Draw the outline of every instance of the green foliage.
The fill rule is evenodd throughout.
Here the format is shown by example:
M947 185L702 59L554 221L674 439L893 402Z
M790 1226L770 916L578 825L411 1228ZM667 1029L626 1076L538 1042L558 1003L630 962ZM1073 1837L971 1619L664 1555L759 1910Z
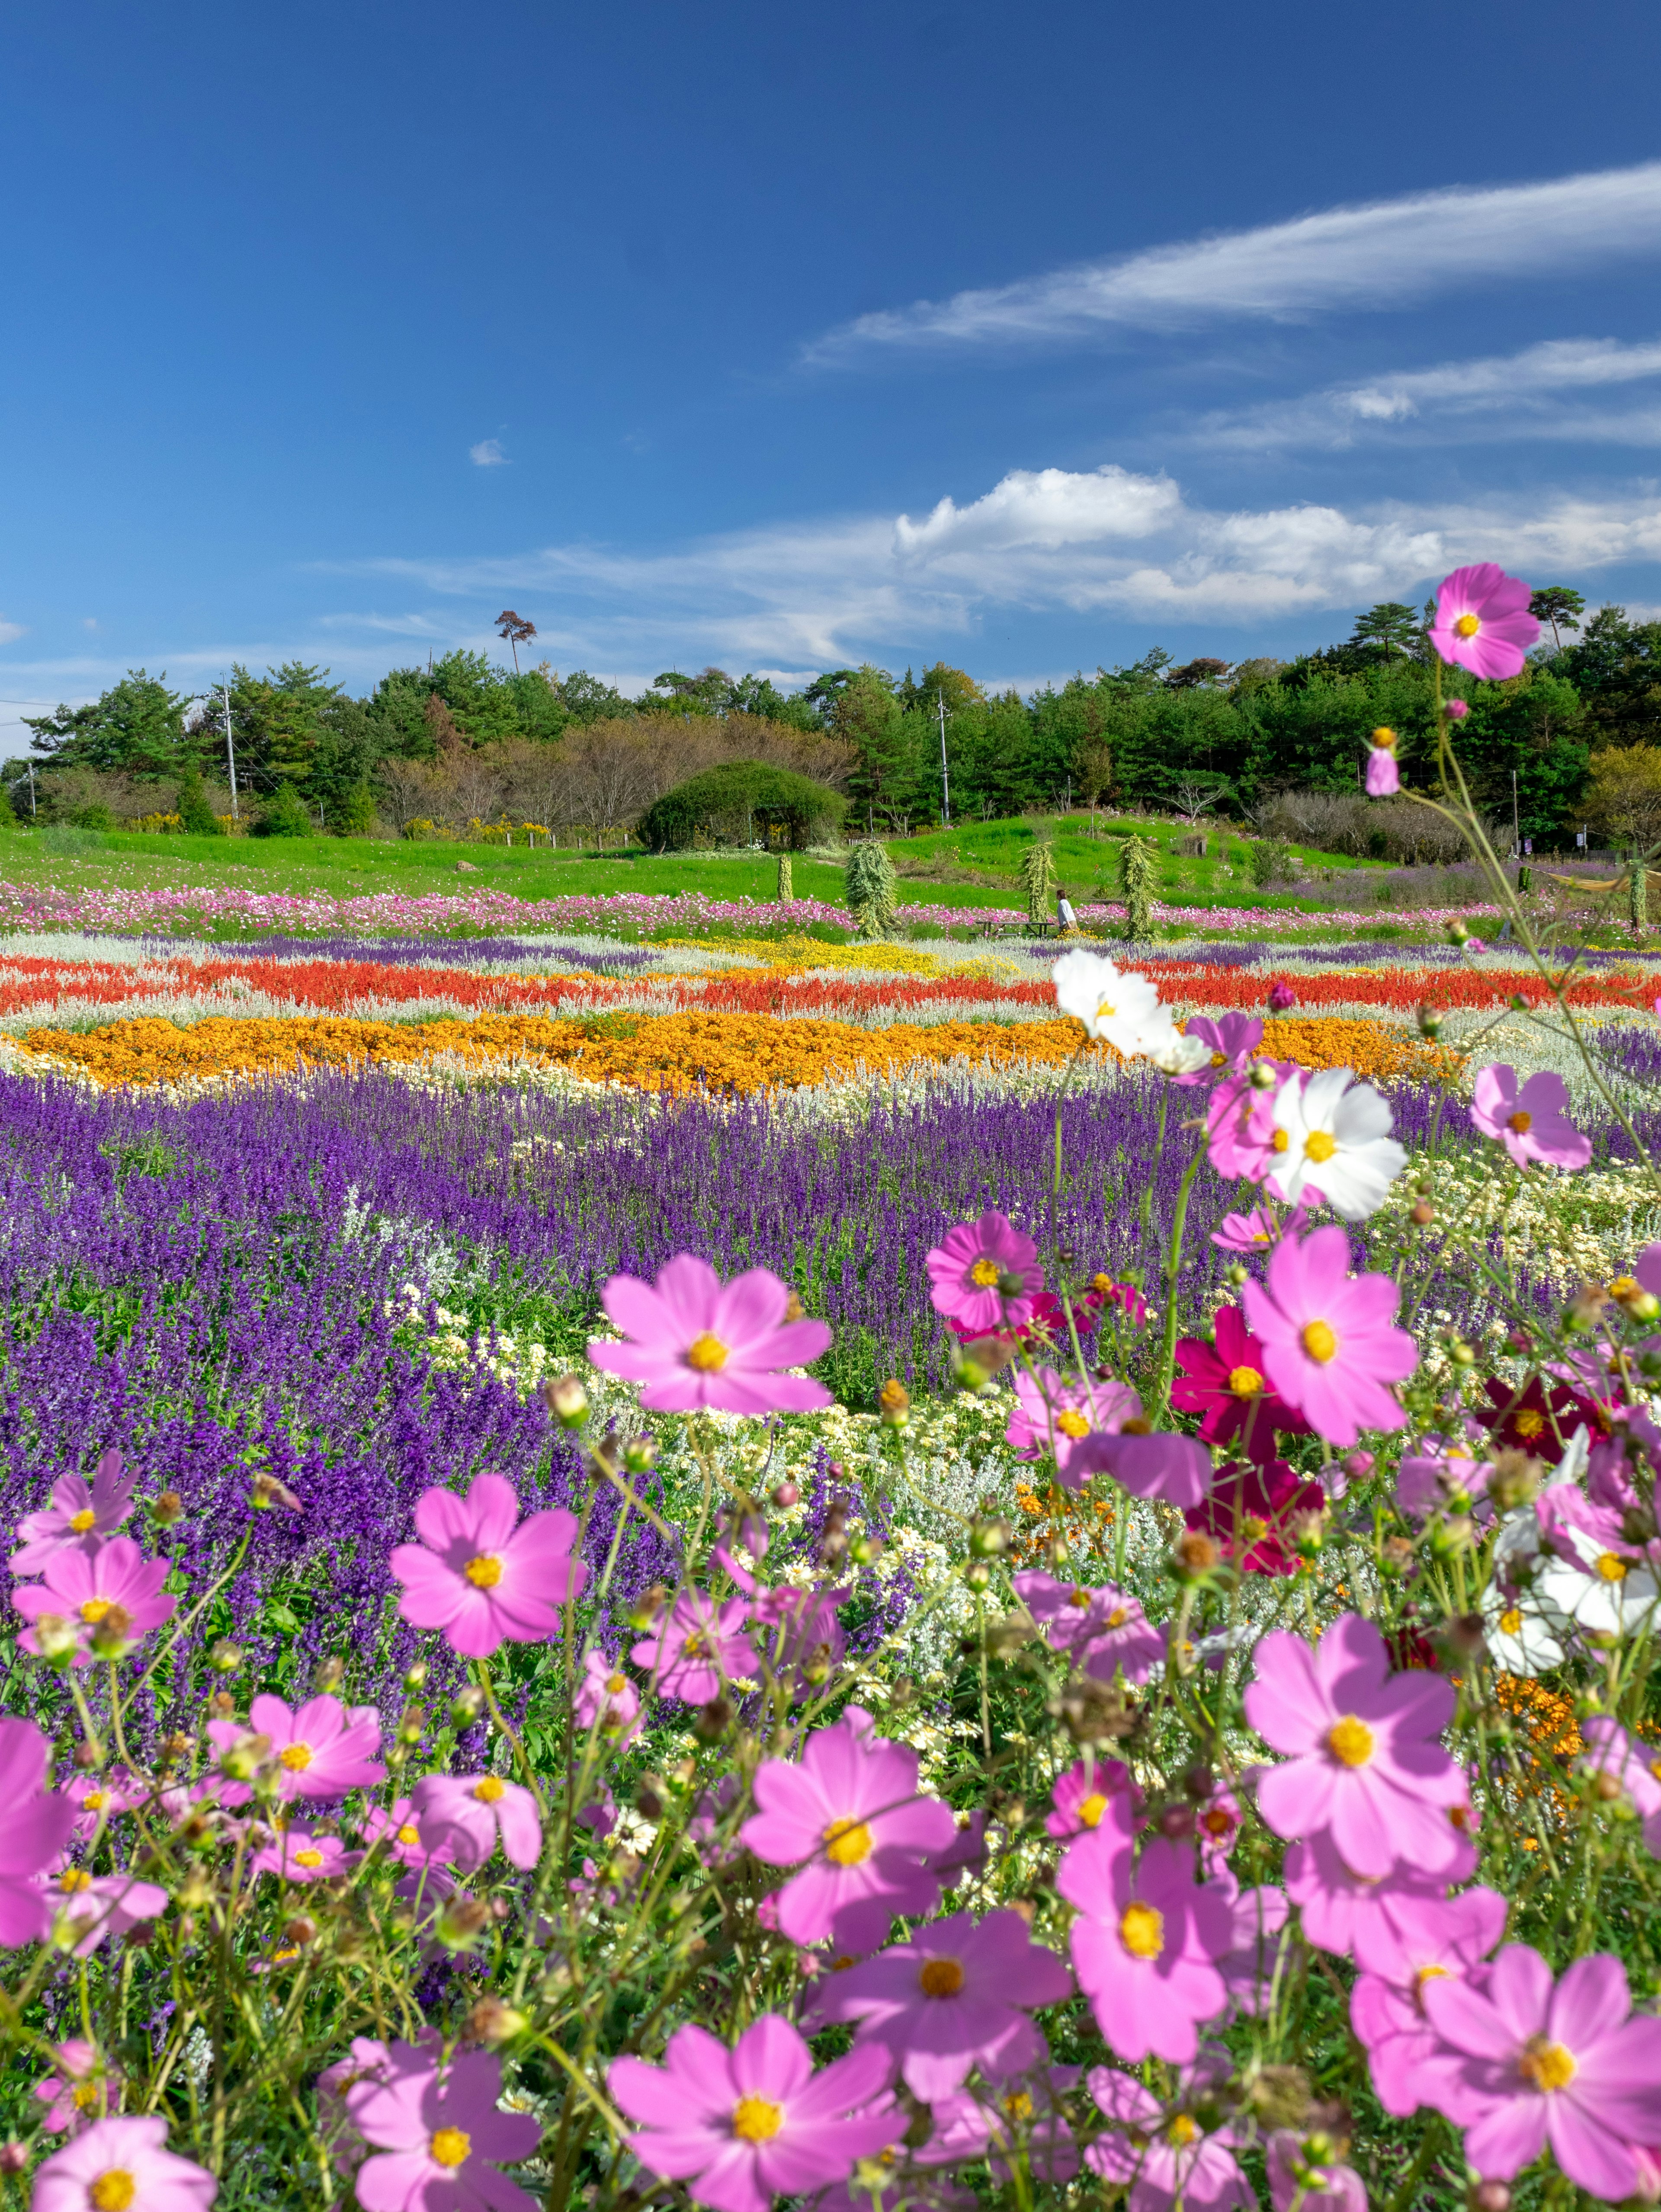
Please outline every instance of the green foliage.
M377 817L374 798L367 779L361 779L348 788L327 810L328 826L338 835L344 836L358 836L367 835L374 830Z
M1285 877L1289 856L1289 847L1279 839L1260 838L1249 848L1251 881L1256 888L1262 889Z
M1120 887L1126 909L1126 936L1132 939L1145 939L1153 933L1152 906L1156 882L1156 848L1148 841L1136 835L1124 839L1119 856Z
M1531 592L1528 611L1538 622L1551 626L1554 653L1561 649L1561 632L1576 632L1580 627L1579 617L1584 611L1585 603L1583 595L1569 587L1546 586Z
M1661 742L1661 622L1630 623L1620 606L1604 606L1589 620L1579 639L1553 658L1552 672L1571 684L1585 704L1592 741L1596 744Z
M837 793L806 777L752 760L724 763L684 780L644 811L638 826L642 842L654 853L689 849L701 831L728 842L749 843L757 833L770 845L776 836L798 850L839 827L847 805Z
M863 939L878 939L891 934L897 920L899 882L885 846L873 840L863 840L851 846L845 869L844 901L855 921L857 934Z
M15 826L17 817L10 791L4 784L0 784L0 828L8 828Z
M184 833L198 836L218 836L222 834L222 826L205 796L199 772L193 760L188 764L173 805Z
M1054 847L1051 839L1036 838L1021 857L1020 875L1029 916L1037 921L1045 916L1056 895L1057 878L1054 861Z
M33 733L35 751L50 755L60 764L160 778L178 773L185 750L185 711L189 703L188 695L170 692L164 678L152 679L143 668L130 672L96 701L75 709L60 704L51 716L22 719Z
M315 826L299 793L289 784L283 784L260 808L252 823L253 836L271 838L305 838L314 835Z

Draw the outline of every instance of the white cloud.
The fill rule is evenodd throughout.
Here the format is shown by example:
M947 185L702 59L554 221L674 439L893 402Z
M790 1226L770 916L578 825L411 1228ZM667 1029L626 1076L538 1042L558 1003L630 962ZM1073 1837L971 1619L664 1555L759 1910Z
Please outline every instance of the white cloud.
M1475 434L1644 444L1661 443L1661 404L1599 408L1566 404L1562 394L1608 391L1661 376L1661 339L1628 344L1609 339L1581 338L1544 342L1512 355L1445 363L1427 369L1394 373L1247 410L1208 415L1189 434L1189 443L1256 452L1293 447L1343 447L1367 436L1453 436L1467 441Z
M559 545L514 557L453 562L392 560L368 565L444 595L486 600L502 590L558 596L566 628L548 647L558 665L597 655L637 666L665 652L755 667L764 660L818 665L931 634L965 632L994 610L1068 611L1250 626L1268 619L1407 596L1461 561L1495 558L1524 574L1579 576L1597 567L1661 560L1661 497L1652 491L1432 507L1396 503L1356 512L1312 503L1230 511L1191 505L1175 480L1108 466L1093 471L1015 471L965 505L945 498L923 517L851 516L738 533L646 556L589 545Z
M1325 309L1387 307L1472 279L1585 268L1615 257L1661 251L1661 161L1527 185L1453 188L1305 215L1288 222L1162 246L1116 259L1089 262L1010 284L865 315L809 346L806 359L830 362L875 348L991 344L1074 338L1102 325L1171 330L1232 317L1293 319Z
M15 623L0 617L0 645L11 642L26 634L25 626Z
M511 465L499 441L493 436L478 441L469 448L469 459L478 466L488 468Z

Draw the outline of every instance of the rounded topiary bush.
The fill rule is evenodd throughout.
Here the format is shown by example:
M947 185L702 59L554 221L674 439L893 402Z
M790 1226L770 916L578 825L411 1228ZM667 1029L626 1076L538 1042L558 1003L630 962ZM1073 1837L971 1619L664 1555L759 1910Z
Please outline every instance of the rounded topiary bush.
M690 849L702 834L719 842L751 842L758 830L769 843L781 837L791 850L803 850L815 839L839 830L847 803L837 793L799 774L757 762L742 761L721 764L685 780L648 808L636 826L642 841L654 854Z

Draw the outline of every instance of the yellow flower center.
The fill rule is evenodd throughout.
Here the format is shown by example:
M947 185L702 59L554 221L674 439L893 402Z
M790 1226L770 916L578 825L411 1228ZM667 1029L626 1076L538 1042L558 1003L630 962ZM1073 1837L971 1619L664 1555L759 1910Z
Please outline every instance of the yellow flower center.
M71 2089L71 2101L79 2111L92 2111L100 2102L100 2093L97 2083L84 2082Z
M1116 1006L1105 998L1098 1002L1097 1018L1111 1018L1116 1015Z
M1165 2130L1166 2141L1174 2147L1185 2148L1197 2138L1199 2130L1196 2122L1186 2113L1178 2113L1172 2118Z
M1227 1834L1234 1825L1232 1815L1223 1807L1215 1807L1208 1810L1201 1818L1200 1826L1211 1836L1220 1838Z
M1074 1586L1066 1601L1072 1607L1078 1609L1086 1609L1092 1601L1092 1591L1083 1586Z
M1277 1154L1284 1153L1289 1149L1290 1142L1289 1133L1285 1129L1276 1128L1270 1140L1270 1149Z
M106 2170L94 2180L88 2191L88 2203L99 2212L127 2212L135 2202L137 2191L135 2179L130 2172L119 2168Z
M1330 1133L1317 1129L1308 1133L1305 1138L1304 1149L1306 1158L1317 1164L1322 1164L1330 1159L1337 1150L1336 1140Z
M1090 1433L1090 1423L1080 1413L1069 1409L1056 1415L1056 1426L1064 1435L1075 1442Z
M1009 2119L1019 2124L1030 2119L1034 2110L1030 2094L1018 2089L1001 2099L1003 2111Z
M95 1515L90 1508L82 1510L71 1516L68 1525L71 1531L78 1534L86 1533L94 1528L95 1522Z
M1454 634L1463 639L1469 639L1479 632L1481 626L1480 618L1473 613L1467 612L1457 617L1452 624Z
M307 1847L297 1851L294 1856L294 1864L311 1870L319 1867L324 1863L324 1854L314 1847Z
M1388 749L1393 748L1396 742L1396 732L1386 726L1380 726L1371 732L1371 741L1375 747Z
M465 2130L451 2125L435 2130L429 2142L429 2155L435 2163L447 2169L453 2169L464 2164L471 2154L471 2137Z
M1329 1322L1320 1318L1306 1323L1300 1333L1300 1340L1306 1353L1313 1359L1323 1364L1330 1362L1335 1356L1339 1348L1339 1339Z
M824 1832L827 1857L832 1864L845 1868L861 1864L868 1857L873 1846L869 1827L863 1822L852 1820L840 1820L832 1822Z
M1374 1741L1372 1731L1356 1716L1344 1716L1335 1723L1328 1733L1328 1745L1335 1758L1346 1767L1357 1768L1367 1764L1372 1756Z
M1574 2057L1563 2046L1540 2034L1529 2038L1518 2059L1518 2070L1525 2081L1545 2093L1564 2088L1574 2077L1578 2070Z
M695 1631L682 1641L682 1658L694 1660L711 1656L711 1647L702 1632Z
M628 1687L627 1679L620 1673L614 1673L606 1678L605 1686L608 1695L615 1697L623 1693Z
M733 2114L733 2134L742 2142L759 2143L770 2141L780 2132L784 2116L782 2106L768 2099L754 2094L748 2094L740 2099Z
M100 1791L94 1790L87 1792L82 1801L84 1809L94 1811L100 1810L106 1802L106 1794Z
M1506 1609L1499 1616L1498 1626L1501 1632L1508 1636L1516 1636L1522 1626L1523 1617L1519 1608L1513 1607Z
M1120 1932L1123 1947L1133 1956L1145 1960L1158 1959L1164 1948L1163 1916L1157 1909L1141 1902L1132 1902L1121 1915Z
M502 1568L501 1559L495 1555L481 1554L476 1556L467 1563L463 1571L465 1577L476 1588L481 1589L494 1589L501 1580Z
M969 1272L969 1279L977 1287L984 1289L995 1287L998 1282L1001 1271L997 1262L984 1255L975 1262Z
M1144 1416L1137 1415L1126 1419L1122 1425L1122 1434L1134 1436L1145 1436L1153 1432L1153 1423Z
M78 1869L70 1869L64 1871L59 1878L58 1887L65 1893L74 1893L84 1891L90 1887L92 1878L85 1870Z
M1506 1126L1515 1133L1520 1134L1526 1133L1531 1127L1532 1116L1529 1110L1518 1109L1507 1117Z
M1094 1792L1081 1801L1077 1808L1078 1816L1083 1826L1092 1830L1098 1826L1110 1803L1108 1796L1099 1792Z
M112 1608L113 1601L100 1598L93 1598L83 1602L79 1609L81 1618L88 1624L95 1624L103 1620Z
M1259 1371L1250 1366L1242 1365L1232 1370L1228 1377L1228 1388L1232 1394L1244 1398L1254 1397L1261 1393L1264 1387L1264 1378Z
M1625 1580L1630 1570L1630 1562L1608 1551L1600 1555L1596 1563L1596 1571L1600 1578L1607 1583L1615 1583Z
M311 1747L304 1742L295 1742L285 1747L279 1756L279 1765L291 1771L303 1771L310 1765L313 1757Z
M944 1998L957 1995L964 1986L964 1976L961 1965L953 1958L930 1959L922 1967L918 1977L919 1986L924 1995L931 1998Z
M1105 1619L1104 1626L1110 1630L1116 1630L1123 1627L1130 1618L1129 1608L1122 1606L1115 1608Z
M417 1844L420 1840L418 1829L412 1824L405 1822L395 1831L395 1840L402 1845L411 1846Z
M1436 1978L1448 1978L1449 1970L1438 1965L1428 1965L1417 1969L1415 1979L1415 1999L1422 2008L1422 1991L1427 1983Z
M685 1358L687 1365L697 1372L715 1372L724 1368L729 1355L729 1348L720 1340L709 1332L703 1332L695 1338L686 1349Z
M1525 1408L1516 1416L1514 1425L1517 1433L1525 1439L1531 1439L1542 1433L1546 1426L1545 1417L1534 1408Z
M476 1784L472 1793L477 1802L490 1805L497 1802L505 1795L505 1784L495 1775L488 1775L482 1778Z

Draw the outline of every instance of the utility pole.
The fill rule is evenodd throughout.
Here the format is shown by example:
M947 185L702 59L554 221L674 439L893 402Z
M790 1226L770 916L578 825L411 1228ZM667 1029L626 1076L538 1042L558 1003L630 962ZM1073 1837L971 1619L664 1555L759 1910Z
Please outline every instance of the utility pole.
M946 713L942 686L937 691L942 781L942 824L945 829L950 827L949 800L949 791L946 732Z
M238 793L231 713L228 686L222 685L224 732L227 746L231 800L232 822L236 823L239 817Z
M1513 825L1515 850L1520 858L1521 844L1518 789L1518 772L1514 767L1512 775L1513 791Z
M31 800L31 818L35 818L37 811L35 779L33 763L29 763L27 768Z

